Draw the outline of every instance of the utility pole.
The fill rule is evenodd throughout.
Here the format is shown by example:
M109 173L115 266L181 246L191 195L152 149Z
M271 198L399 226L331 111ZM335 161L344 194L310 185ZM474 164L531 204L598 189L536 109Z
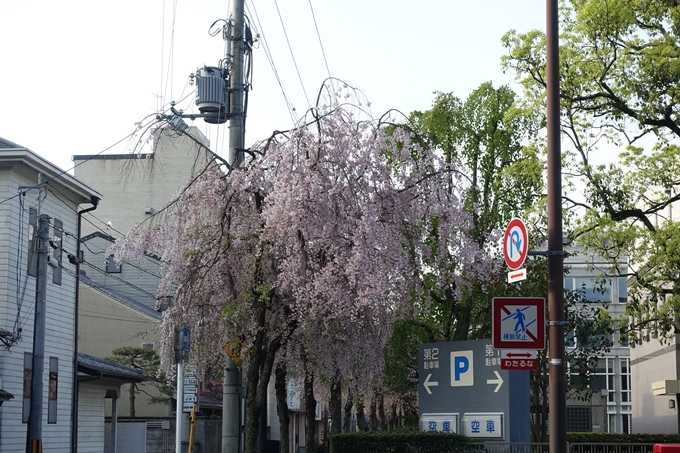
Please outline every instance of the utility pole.
M546 0L546 71L547 93L547 129L548 241L548 298L549 320L549 433L549 443L550 453L567 453L566 436L566 368L564 334L565 330L565 320L563 292L564 288L564 265L561 180L560 114L559 71L559 37L558 0Z
M227 58L231 60L229 116L229 149L228 162L233 167L238 167L243 160L245 125L244 100L245 87L244 82L245 28L244 17L244 0L232 0L231 7L233 18ZM223 384L222 452L223 453L240 453L241 425L241 388L242 376L240 371L231 358L227 356Z
M26 453L42 453L42 410L45 332L46 318L45 314L46 306L46 292L48 257L48 248L50 217L46 215L40 215L38 219L38 228L37 232L38 242L38 252L36 287L36 295L33 340L31 387L31 402L28 423L26 449Z
M243 71L245 48L244 0L232 0L233 23L231 29L228 60L231 60L230 88L229 119L229 154L228 159L231 166L236 167L242 162L243 158L244 139L245 129L244 96L245 89L244 82L244 71Z

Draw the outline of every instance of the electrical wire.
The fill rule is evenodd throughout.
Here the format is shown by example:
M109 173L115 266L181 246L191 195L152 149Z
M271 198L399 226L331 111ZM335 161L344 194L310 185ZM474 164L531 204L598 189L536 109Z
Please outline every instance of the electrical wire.
M324 49L320 35L319 30L315 16L315 15L311 0L309 0L309 3L314 23L317 35L321 49L324 61L329 79L332 80L331 74L330 71L326 57Z
M167 96L168 90L168 85L170 85L170 97L172 97L172 77L174 65L174 43L175 27L177 11L177 0L174 0L173 5L173 14L171 36L170 48L169 53L167 73L165 83L165 89L163 95L163 101L169 98Z
M286 90L276 67L262 26L254 3L252 3L254 15L257 22L259 31L258 33L261 37L262 46L263 50L281 90L285 102L290 115L293 126L294 126L297 120L295 113L296 109L294 107ZM246 2L246 9L250 14L249 2Z
M274 1L277 11L284 33L285 38L288 45L299 80L300 81L305 98L307 101L308 108L311 109L311 104L308 97L299 71L289 39L287 33L279 8L277 0Z

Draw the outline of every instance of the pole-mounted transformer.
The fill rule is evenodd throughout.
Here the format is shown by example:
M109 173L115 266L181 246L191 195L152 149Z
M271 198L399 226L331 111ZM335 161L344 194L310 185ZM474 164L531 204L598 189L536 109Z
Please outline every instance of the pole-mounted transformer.
M214 124L222 124L228 121L229 105L229 76L226 68L211 67L206 66L198 69L194 77L196 82L196 104L200 112L205 115L203 118L207 123Z

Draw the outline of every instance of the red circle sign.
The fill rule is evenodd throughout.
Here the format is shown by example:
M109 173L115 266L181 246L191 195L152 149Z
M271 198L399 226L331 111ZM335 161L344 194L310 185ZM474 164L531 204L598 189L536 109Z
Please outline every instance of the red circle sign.
M511 270L515 270L521 268L527 256L528 250L528 236L526 227L523 221L517 218L513 218L509 223L505 231L503 242L503 252L506 263Z

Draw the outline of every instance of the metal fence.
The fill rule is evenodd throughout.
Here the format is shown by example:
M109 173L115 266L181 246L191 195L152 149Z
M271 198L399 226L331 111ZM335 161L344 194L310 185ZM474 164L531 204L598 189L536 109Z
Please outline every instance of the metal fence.
M567 451L570 453L653 453L653 444L625 443L567 443ZM474 443L469 446L469 450L473 453L549 453L549 443L519 443L497 442L485 442L483 443Z

